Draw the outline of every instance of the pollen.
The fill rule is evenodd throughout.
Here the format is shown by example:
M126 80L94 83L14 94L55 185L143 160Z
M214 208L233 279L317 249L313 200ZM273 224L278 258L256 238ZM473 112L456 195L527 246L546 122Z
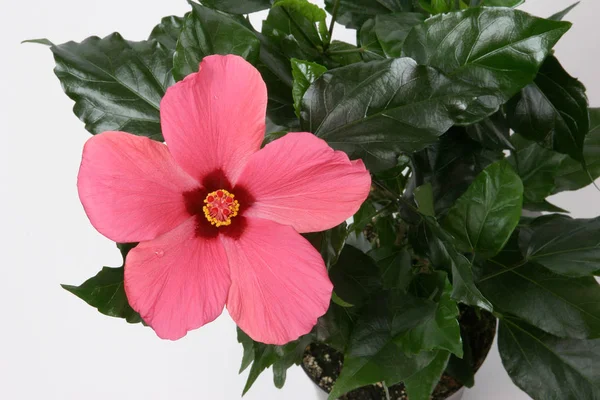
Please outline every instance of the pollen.
M240 206L238 201L234 199L235 195L221 188L220 190L215 191L208 194L204 201L205 205L203 209L205 216L210 223L216 227L227 226L231 224L231 219L239 214L238 213Z

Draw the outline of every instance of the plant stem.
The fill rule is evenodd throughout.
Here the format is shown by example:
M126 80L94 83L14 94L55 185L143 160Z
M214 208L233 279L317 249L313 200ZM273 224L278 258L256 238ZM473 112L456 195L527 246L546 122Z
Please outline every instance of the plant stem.
M329 43L331 43L333 31L339 9L340 3L341 0L335 0L335 1L332 12L332 18L329 29Z

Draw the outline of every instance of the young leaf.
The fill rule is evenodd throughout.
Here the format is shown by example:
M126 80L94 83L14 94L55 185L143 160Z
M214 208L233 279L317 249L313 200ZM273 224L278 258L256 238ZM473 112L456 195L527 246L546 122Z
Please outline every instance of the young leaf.
M202 0L201 2L208 7L233 14L247 14L267 9L271 7L272 0L246 0L242 1L238 0Z
M326 140L333 147L346 152L353 158L361 158L372 172L383 170L395 166L400 153L417 151L433 143L454 124L473 122L490 114L495 110L484 107L476 100L482 92L471 86L448 79L433 68L417 65L414 60L403 58L355 64L327 72L308 89L303 98L301 116L303 128Z
M535 220L526 234L522 231L519 242L520 247L527 260L534 261L555 272L562 275L578 277L585 276L590 276L600 269L600 217L592 219L573 219L567 216L560 216L556 215L542 217Z
M257 61L259 53L260 43L254 33L239 22L233 17L192 2L192 12L185 18L184 25L178 40L175 54L173 60L173 74L178 81L191 73L198 71L199 63L205 56L215 54L235 54L243 57L253 63Z
M479 278L477 284L484 294L492 303L496 309L514 315L543 330L559 337L568 337L577 339L594 338L600 338L600 287L593 277L571 278L558 275L534 263L507 265L495 260L489 260L478 272Z
M409 378L404 380L407 393L411 400L429 400L432 393L439 381L448 363L450 352L443 350L439 350L432 361L425 367Z
M339 7L338 11L337 22L346 26L347 28L358 29L364 24L366 20L376 15L387 14L397 12L409 12L413 11L413 0L385 0L381 1L365 0L325 0L326 10L332 14L334 4L339 1Z
M451 299L452 286L448 280L446 272L437 271L429 275L418 275L411 284L412 291L423 292L420 297L429 296L436 304L428 319L397 336L394 340L407 353L417 354L425 350L443 349L455 354L460 358L464 357L459 324L457 319L459 312L456 302Z
M499 349L503 364L514 383L534 399L567 399L571 400L590 399L600 399L600 369L596 368L600 360L600 339L586 340L561 339L550 335L536 328L513 318L505 318L500 322L498 342Z
M554 45L570 27L571 23L552 21L534 17L522 11L505 8L469 8L467 10L434 16L412 30L405 41L403 51L406 56L414 58L418 63L434 67L456 79L487 89L489 95L481 95L481 102L496 108L507 101L521 89L533 81L540 66Z
M524 204L536 204L543 203L548 196L552 193L555 187L555 178L566 156L547 149L532 141L527 140L518 134L514 134L510 139L516 149L508 160L515 169L523 182L524 190Z
M163 140L160 127L159 104L167 88L174 83L171 73L172 59L168 49L155 40L137 42L127 41L118 33L114 33L104 38L90 37L80 43L69 42L51 47L56 63L55 74L59 79L66 94L75 101L74 112L86 125L86 129L93 134L114 130L119 130L152 138L159 141Z
M358 32L357 39L357 44L362 50L361 55L364 61L380 60L386 58L380 43L379 42L375 30L376 23L375 19L371 18L366 21Z
M473 252L482 257L490 257L498 253L505 245L520 220L523 197L523 186L521 180L507 161L499 161L486 168L475 180L469 188L449 211L442 225L451 234L455 237L458 250L465 252Z
M536 141L557 152L569 155L577 161L584 162L583 153L584 140L589 130L588 103L584 86L576 79L570 76L563 68L556 58L552 56L547 59L542 66L534 82L525 87L519 94L509 101L506 107L508 119L513 130L528 139Z
M591 184L590 176L594 179L600 178L600 108L591 108L588 110L590 122L590 129L584 141L583 154L589 173L583 170L582 163L566 156L558 171L556 177L556 186L554 193L570 190L577 190Z
M292 93L294 101L294 107L298 117L300 114L301 102L305 92L311 84L327 71L327 68L316 63L295 59L291 59L293 82Z

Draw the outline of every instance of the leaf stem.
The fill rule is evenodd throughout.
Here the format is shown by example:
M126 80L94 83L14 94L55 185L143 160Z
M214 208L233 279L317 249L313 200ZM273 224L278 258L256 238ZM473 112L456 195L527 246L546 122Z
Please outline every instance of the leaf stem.
M335 1L332 12L332 18L329 29L329 43L331 43L334 26L336 21L339 9L340 3L341 0L335 0Z
M365 49L361 47L360 48L344 50L341 50L327 51L327 54L331 55L333 54L337 54L356 53L361 53L365 51Z

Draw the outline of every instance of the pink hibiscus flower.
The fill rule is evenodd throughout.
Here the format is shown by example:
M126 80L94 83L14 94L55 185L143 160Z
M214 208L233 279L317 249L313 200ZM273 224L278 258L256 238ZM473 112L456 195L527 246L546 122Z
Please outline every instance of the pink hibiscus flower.
M125 290L131 305L161 338L175 340L217 318L226 306L233 320L254 340L271 344L284 344L308 333L328 307L333 288L320 254L300 233L326 230L339 224L355 213L368 195L371 179L361 160L350 161L345 153L333 150L322 140L309 133L290 133L260 149L264 137L267 96L266 86L257 70L240 57L229 55L204 57L198 72L169 88L161 103L161 125L167 145L123 132L106 132L90 138L85 145L78 180L79 196L91 223L103 235L117 242L141 242L128 254L125 265Z

